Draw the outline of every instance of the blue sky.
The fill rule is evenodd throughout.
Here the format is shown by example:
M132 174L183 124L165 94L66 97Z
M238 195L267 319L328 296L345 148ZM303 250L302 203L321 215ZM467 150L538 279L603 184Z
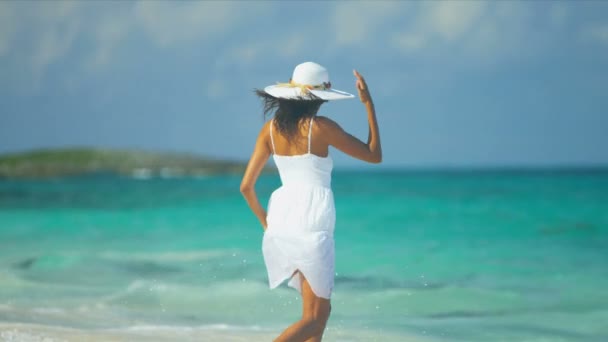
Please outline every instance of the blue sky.
M327 67L334 87L355 93L352 69L356 68L367 78L378 113L386 167L595 165L608 163L608 2L529 1L301 2L116 2L106 1L32 2L0 1L0 154L44 147L92 146L190 152L215 157L247 160L262 122L261 106L251 89L288 80L295 65L310 59ZM363 140L367 138L366 116L359 101L351 100L326 104L320 111ZM365 164L331 151L338 167L361 167Z

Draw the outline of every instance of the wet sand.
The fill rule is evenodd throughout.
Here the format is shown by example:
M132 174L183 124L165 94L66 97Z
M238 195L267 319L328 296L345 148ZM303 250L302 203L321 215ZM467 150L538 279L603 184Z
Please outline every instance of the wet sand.
M199 341L232 342L271 341L281 332L266 330L241 330L226 326L190 327L160 326L137 326L115 329L82 329L23 323L0 323L0 341L21 342L70 342L74 341L101 342L126 342L149 341L167 342L172 341ZM371 331L355 331L331 330L325 332L324 341L346 342L357 341L367 341L400 342L404 341L419 342L431 342L431 339L415 336L393 335L382 333L375 333Z

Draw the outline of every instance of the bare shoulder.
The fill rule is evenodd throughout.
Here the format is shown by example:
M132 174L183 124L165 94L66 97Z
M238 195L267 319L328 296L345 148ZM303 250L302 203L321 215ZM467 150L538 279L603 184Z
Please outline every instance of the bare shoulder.
M338 123L331 119L327 117L323 116L316 116L315 119L315 123L317 123L321 131L322 132L327 133L331 133L336 131L337 130L342 130L342 129Z
M260 138L264 138L269 137L269 130L272 120L269 120L265 122L260 129L258 136Z
M270 124L273 121L269 120L263 124L258 134L256 144L263 145L270 149L271 148L270 137L270 131L269 133Z
M321 138L327 145L336 145L336 140L345 134L342 128L338 123L331 119L327 117L323 116L315 116L315 126L318 126L312 128L317 130L318 134L323 138Z

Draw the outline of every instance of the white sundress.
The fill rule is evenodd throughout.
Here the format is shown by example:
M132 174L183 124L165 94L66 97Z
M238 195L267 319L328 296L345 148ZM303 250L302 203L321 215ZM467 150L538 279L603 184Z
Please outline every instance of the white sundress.
M274 120L270 123L270 134L273 151L273 158L278 169L282 185L271 194L267 209L267 228L264 233L262 244L263 255L268 274L269 288L274 289L290 277L288 285L301 293L301 284L299 275L292 276L296 270L300 271L308 281L312 290L317 296L329 299L333 290L335 270L335 247L334 242L335 210L333 193L331 189L331 174L333 163L331 157L321 157L310 153L311 132L313 117L309 122L308 142L308 150L306 154L288 156L276 154L272 132Z

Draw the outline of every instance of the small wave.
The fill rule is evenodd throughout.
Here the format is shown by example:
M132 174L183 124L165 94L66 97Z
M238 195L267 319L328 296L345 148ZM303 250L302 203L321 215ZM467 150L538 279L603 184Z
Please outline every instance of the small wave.
M131 174L132 178L137 179L144 180L151 179L152 177L152 172L150 169L146 168L136 168L138 169L134 169Z
M385 277L359 276L336 276L335 281L338 284L343 288L358 289L422 289L430 290L443 288L448 286L448 283L414 280L398 280Z
M180 262L195 261L208 260L217 258L232 254L234 253L234 251L220 250L196 250L192 251L177 251L155 252L132 252L110 251L105 251L98 254L102 258L116 260L126 260L124 259L133 260L142 260L162 262Z
M31 309L32 312L42 314L60 315L66 313L65 309L61 308L53 307L35 307Z
M158 325L134 325L123 327L101 328L74 328L62 326L25 323L0 323L0 341L39 342L90 341L94 342L119 341L139 342L148 341L212 341L216 342L239 341L268 341L274 339L282 327L265 328L255 325L248 326L225 324L214 324L195 326ZM326 334L328 340L345 341L381 341L385 342L410 341L431 341L426 337L422 338L418 335L400 334L391 334L374 330L348 329L328 327Z
M140 280L135 280L128 284L127 287L114 292L101 298L101 303L113 301L138 291L143 290L152 291L156 285L156 281Z
M268 328L264 328L258 325L235 325L224 323L218 323L214 324L209 324L194 326L165 325L136 325L125 327L120 330L135 331L189 331L202 330L225 331L268 331L273 330Z
M67 342L66 340L58 338L50 338L50 337L33 333L20 331L16 329L9 329L11 330L0 331L0 340L8 342Z
M13 267L17 269L28 269L32 267L37 260L37 257L28 257L30 258L23 259L19 261L12 264Z
M167 179L176 178L182 178L184 175L184 171L181 169L177 168L163 167L160 171L160 177L163 178Z
M151 305L155 305L159 300L168 305L175 303L184 309L191 303L194 307L205 301L214 301L223 298L227 302L236 303L244 298L249 299L259 298L260 296L269 294L267 284L255 279L244 279L229 281L217 281L206 285L196 284L191 285L173 282L142 279L134 280L124 287L101 298L101 303L117 302L121 302L128 298L141 297L143 296L151 298L147 302Z
M141 276L160 275L166 274L177 273L181 271L181 269L177 267L173 266L160 264L153 261L138 260L134 261L123 261L118 264L119 268L130 273L133 273Z

